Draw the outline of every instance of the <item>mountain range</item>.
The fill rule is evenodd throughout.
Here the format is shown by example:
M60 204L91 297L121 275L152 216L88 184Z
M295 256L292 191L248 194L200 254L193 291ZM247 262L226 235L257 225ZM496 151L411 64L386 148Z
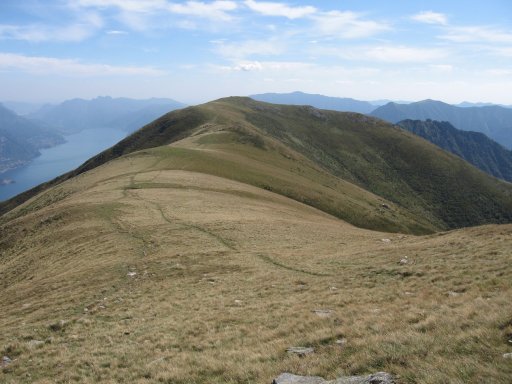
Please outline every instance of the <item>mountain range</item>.
M331 97L317 94L309 94L296 91L298 92L286 93L268 93L253 95L250 96L252 99L265 102L278 104L295 105L309 105L317 108L338 111L352 112L365 113L369 113L375 109L376 105L366 101L362 101L350 98Z
M172 99L159 99L155 98L142 100L123 98L108 97L99 97L91 100L77 99L68 100L58 105L47 105L35 112L28 114L29 118L49 124L65 134L69 134L92 128L119 129L131 132L150 122L163 114L182 107L185 105Z
M440 121L449 121L455 128L467 131L482 132L492 139L509 149L512 149L512 109L499 106L467 107L458 107L434 100L426 100L409 104L389 103L374 110L371 115L393 123L397 123L402 120L408 119L417 120L425 120L430 119Z
M52 146L63 143L64 139L61 135L42 124L38 124L23 117L17 115L0 104L0 173L10 169L18 167L27 163L34 158L39 155L39 149L52 147Z
M485 135L479 132L463 131L455 128L448 122L437 122L429 119L425 121L415 120L404 120L398 123L399 126L429 141L446 150L459 156L483 171L494 176L508 181L512 181L512 151L508 150Z

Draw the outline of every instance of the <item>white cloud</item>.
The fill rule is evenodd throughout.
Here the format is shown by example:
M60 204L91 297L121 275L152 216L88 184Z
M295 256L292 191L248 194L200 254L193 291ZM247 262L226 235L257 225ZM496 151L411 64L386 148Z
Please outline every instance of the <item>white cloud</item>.
M239 7L235 1L225 0L218 0L210 2L194 1L187 1L183 3L170 2L165 0L79 0L75 4L82 7L92 7L100 9L113 8L118 8L121 12L120 18L130 26L139 29L145 29L149 24L146 19L146 17L164 12L219 21L224 21L232 19L229 12L235 10Z
M109 35L124 35L128 34L128 32L120 30L109 30L105 32Z
M412 63L431 62L435 60L441 59L447 56L447 52L443 50L435 48L419 48L407 46L366 46L364 47L360 47L338 50L324 50L323 53L326 54L336 55L346 59L354 60L375 61L389 63Z
M42 74L90 76L99 76L134 75L151 76L162 75L164 72L151 67L119 66L115 66L104 64L89 64L83 63L78 60L35 56L29 56L7 53L0 53L0 71L19 71L34 74Z
M51 26L38 24L24 25L12 25L0 24L0 39L7 39L28 41L37 43L49 41L70 42L80 42L94 35L103 25L103 20L97 15L93 13L84 13L79 21L72 24L60 26Z
M231 18L228 12L235 10L238 7L235 1L215 1L210 3L206 3L197 1L187 1L186 3L180 4L168 4L168 10L173 13L216 20L230 20Z
M225 72L239 71L243 71L247 72L252 71L283 72L284 71L288 73L291 72L304 70L309 69L314 67L314 65L309 63L302 62L282 61L240 61L242 62L237 62L231 66L225 66L215 67Z
M222 41L216 41L215 43L216 51L223 56L232 59L242 59L256 55L264 56L281 54L284 50L283 44L278 41L272 39L263 41L257 40L252 40L230 43L226 43Z
M313 18L315 22L315 29L314 33L340 38L348 39L352 39L368 37L391 29L391 27L386 23L362 19L360 14L349 11L331 11L315 15Z
M437 72L446 73L453 71L453 66L449 64L432 64L428 66L433 70Z
M317 12L316 8L312 6L299 6L293 7L283 3L275 2L262 2L251 0L245 0L245 5L253 11L261 14L267 16L276 16L285 17L289 19L293 19L302 18L306 16L311 15Z
M423 23L432 24L447 25L448 21L447 17L444 14L431 11L426 11L413 15L411 18L416 21Z
M493 43L512 43L512 32L502 30L490 27L482 26L468 26L464 27L450 27L444 35L438 36L442 39L458 43L486 42Z
M512 68L492 68L494 69L489 69L484 72L487 74L493 76L512 76Z

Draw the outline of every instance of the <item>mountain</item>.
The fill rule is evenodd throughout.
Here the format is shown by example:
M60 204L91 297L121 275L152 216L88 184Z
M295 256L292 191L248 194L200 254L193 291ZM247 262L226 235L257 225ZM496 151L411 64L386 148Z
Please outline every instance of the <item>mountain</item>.
M510 221L511 187L405 130L363 115L319 110L309 107L269 105L242 98L228 98L166 114L83 165L80 169L40 188L26 200L0 216L0 328L0 354L4 357L0 373L3 382L269 383L282 372L333 378L343 375L365 375L383 370L412 383L510 382L510 360L501 356L509 351L512 320L510 315L512 224L478 226L419 236L363 229L355 226L429 233L448 226L446 212L451 212L452 224ZM309 347L305 356L294 355L292 347Z
M46 104L42 103L36 103L13 101L3 101L2 104L7 108L12 111L21 116L27 115L35 112L42 108Z
M46 148L63 143L64 139L58 134L48 128L17 115L0 104L0 173L23 165L39 155L39 149Z
M65 134L73 133L90 128L123 129L130 132L150 122L164 113L181 108L185 105L171 99L155 99L139 100L124 98L99 97L91 100L75 99L66 101L57 105L46 105L36 112L27 116L33 119L45 122L56 127Z
M332 97L316 94L309 94L296 91L298 92L286 93L270 93L260 94L249 96L254 100L277 104L298 105L309 105L317 108L338 111L352 112L365 113L369 113L375 109L375 105L365 101L361 101L350 98L344 98Z
M393 123L408 119L417 120L425 120L430 119L440 121L449 121L455 128L467 131L482 132L495 141L508 148L512 148L512 109L499 106L469 107L464 108L451 105L439 101L431 100L425 100L419 102L408 104L389 103L374 110L371 115Z
M488 174L508 181L512 181L512 151L508 150L485 135L479 132L463 131L455 128L448 122L441 122L429 120L425 121L415 120L403 120L397 124L407 130L417 135L462 158Z
M210 141L224 143L234 152L249 148L272 166L262 173L263 165L242 167L243 161L233 163L230 159L216 159L208 152L191 152L198 158L186 165L187 169L211 173L266 188L315 207L360 227L379 230L423 233L437 230L489 223L509 222L512 218L512 201L509 197L511 186L500 182L478 171L456 156L450 155L431 144L398 128L364 115L318 110L312 107L282 106L258 102L248 98L229 98L168 114L123 140L110 149L91 159L74 172L62 177L57 182L92 169L120 156L133 152L169 144L199 133L206 137L196 141L206 147ZM3 204L4 212L39 191L41 187L12 199ZM381 211L379 207L383 204L394 209ZM280 168L287 169L284 177ZM239 148L241 142L249 146Z

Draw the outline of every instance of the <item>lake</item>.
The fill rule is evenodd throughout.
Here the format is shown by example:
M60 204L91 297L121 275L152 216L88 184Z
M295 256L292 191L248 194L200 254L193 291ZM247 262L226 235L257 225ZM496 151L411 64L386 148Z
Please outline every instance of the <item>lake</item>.
M12 170L0 174L0 180L13 180L14 183L4 185L0 184L0 201L5 200L33 187L37 185L50 180L77 167L91 157L108 148L124 138L128 133L124 131L108 129L88 129L72 135L65 136L66 143L47 149L40 150L41 155L25 166Z

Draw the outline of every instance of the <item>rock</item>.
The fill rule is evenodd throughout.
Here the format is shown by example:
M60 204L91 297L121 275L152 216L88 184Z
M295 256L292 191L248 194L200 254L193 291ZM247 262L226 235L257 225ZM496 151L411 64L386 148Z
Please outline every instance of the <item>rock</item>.
M512 353L505 353L504 355L503 353L503 358L508 359L512 359Z
M388 205L384 203L383 204L382 202L381 207L386 209L390 209L389 205Z
M272 384L395 384L393 376L385 372L380 372L367 376L345 376L329 381L317 376L300 376L287 373L282 374L273 380Z
M460 293L453 291L449 291L448 290L447 295L451 297L456 297L460 296Z
M299 355L300 357L304 356L308 354L314 353L314 348L310 347L291 347L286 350L289 353L291 353Z
M131 271L133 272L129 272L128 271L127 276L132 277L136 276L137 274L138 273Z
M326 309L317 309L312 311L314 313L318 316L322 318L325 318L331 316L332 312L332 310Z
M271 384L322 384L327 382L323 378L315 376L301 376L295 375L288 373L283 373L273 380Z
M399 264L404 265L408 263L409 262L407 256L403 258L399 261Z
M341 339L338 339L334 342L341 347L347 343L347 340L344 338L339 338Z
M384 238L380 240L382 241L380 242L387 243L391 243L391 240L388 238Z
M27 343L30 349L35 348L41 345L45 344L45 342L40 340L37 340L33 339L35 340L31 340Z
M8 356L3 356L1 363L1 367L5 367L9 365L13 362Z

